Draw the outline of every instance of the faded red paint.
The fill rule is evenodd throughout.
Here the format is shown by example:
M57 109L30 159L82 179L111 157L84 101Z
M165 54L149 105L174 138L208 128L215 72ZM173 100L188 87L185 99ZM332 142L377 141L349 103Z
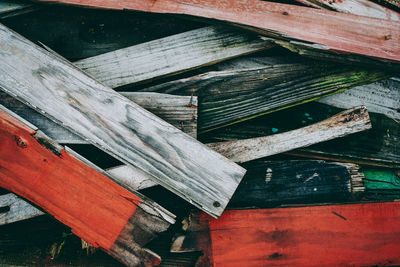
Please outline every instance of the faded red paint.
M141 198L128 191L68 153L63 150L60 157L38 143L31 135L36 132L4 112L0 110L0 186L16 193L41 207L61 222L72 228L73 232L91 244L109 250L112 246L131 216L133 216Z
M212 253L211 257L215 266L367 266L400 265L400 203L396 202L389 203L378 203L320 206L293 208L241 210L228 210L217 220L205 214L201 217L202 223L209 223Z
M341 13L291 5L254 0L245 0L241 1L231 0L124 0L117 1L109 0L37 0L44 2L57 2L85 6L114 9L127 9L161 13L184 14L227 21L260 29L266 29L276 31L295 38L319 44L325 45L327 49L334 51L368 56L378 59L400 62L400 22ZM382 37L390 34L393 38L388 41Z

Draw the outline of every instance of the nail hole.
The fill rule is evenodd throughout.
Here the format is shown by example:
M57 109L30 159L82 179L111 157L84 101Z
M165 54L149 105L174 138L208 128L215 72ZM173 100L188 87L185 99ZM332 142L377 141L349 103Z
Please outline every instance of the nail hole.
M4 206L6 207L0 207L0 213L6 213L10 211L10 207L8 206Z
M396 111L399 113L400 113L400 109L399 107Z
M222 205L217 201L216 200L213 204L214 207L219 207Z
M285 15L289 15L289 13L285 11L281 14Z

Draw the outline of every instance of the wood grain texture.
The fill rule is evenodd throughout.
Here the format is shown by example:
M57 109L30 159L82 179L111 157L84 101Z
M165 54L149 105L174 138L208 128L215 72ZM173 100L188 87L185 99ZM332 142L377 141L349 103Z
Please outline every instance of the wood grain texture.
M282 61L278 63L271 63L265 66L249 68L231 69L208 72L204 74L169 82L139 90L143 91L187 95L193 94L199 96L199 113L198 132L202 133L259 116L307 102L332 94L343 91L354 86L365 84L380 80L388 76L384 73L355 68L350 68L333 64L326 64L313 61L303 63Z
M230 202L228 207L235 208L257 207L259 208L276 207L282 205L291 205L321 203L340 203L356 199L356 194L364 191L363 183L364 177L358 165L354 164L307 160L273 161L268 161L260 160L243 165L248 171L235 193Z
M0 18L4 19L5 18L9 17L26 13L34 10L38 7L27 1L9 0L2 0L0 3Z
M257 36L242 33L226 27L222 27L211 26L174 35L148 42L77 61L74 64L93 76L96 80L112 88L124 85L156 79L190 70L215 63L235 57L264 50L274 46L273 42L267 41Z
M3 211L0 214L0 225L3 225L15 222L32 218L44 214L44 212L35 207L19 197L12 193L9 193L4 195L0 195L0 207Z
M62 58L35 45L2 25L0 25L0 71L0 88L4 91L43 113L48 117L118 159L133 166L170 190L201 209L215 216L221 214L244 174L245 170L169 124L107 87L94 80Z
M244 162L285 152L302 147L306 147L316 143L330 140L350 134L370 129L371 125L368 113L365 107L358 107L344 111L326 120L295 130L270 136L224 142L206 144L207 146L235 162Z
M400 120L400 82L394 79L388 79L380 81L371 84L354 87L350 89L340 93L318 99L317 102L326 104L340 108L348 108L359 105L363 105L371 112L383 114L396 120Z
M400 200L400 173L399 169L391 169L371 168L367 168L362 171L365 175L364 183L366 190L365 198L376 201L377 200L381 201L384 200Z
M187 238L183 238L176 247L182 250L201 249L206 254L198 266L345 266L373 266L398 265L400 261L400 232L398 227L400 220L400 203L396 202L372 203L271 209L237 210L227 210L217 221L204 214L196 213L190 217ZM194 231L190 231L193 224Z
M387 61L400 62L400 22L385 20L321 10L317 10L303 7L253 0L240 1L226 0L201 1L195 0L186 0L182 1L170 0L153 1L149 0L143 1L131 1L127 0L117 2L104 0L100 1L84 0L40 0L44 2L52 2L113 9L127 9L160 13L184 14L229 22L247 28L262 32L267 35L296 41L303 40L313 45L313 49L350 54L363 55L373 58ZM370 25L374 25L374 31L370 30Z
M152 266L160 261L158 255L141 247L147 243L156 236L158 232L165 231L174 220L174 216L156 204L126 190L103 174L92 168L39 131L21 122L3 107L0 113L0 186L19 194L39 206L72 229L74 233L96 247L100 247L123 263L132 266L140 265Z
M197 138L197 121L198 115L197 104L198 106L197 96L181 96L153 93L131 92L118 92L122 95L176 127L191 136ZM43 115L4 92L0 91L0 104L4 106L27 120L38 127L47 135L58 143L73 144L87 144L85 140L63 127L59 125Z
M296 0L296 1L313 7L339 11L340 12L353 14L357 15L389 20L398 21L400 20L400 14L393 10L373 2L369 0L344 0L340 1L316 0Z
M321 143L305 148L284 153L302 157L308 157L326 160L344 162L349 162L364 165L369 165L393 168L400 168L399 145L400 124L394 120L381 114L369 113L372 125L372 129L352 135ZM332 116L342 109L315 102L313 102L277 112L238 124L229 126L207 134L203 134L198 137L205 143L261 137L289 131L312 124L316 121L321 121Z

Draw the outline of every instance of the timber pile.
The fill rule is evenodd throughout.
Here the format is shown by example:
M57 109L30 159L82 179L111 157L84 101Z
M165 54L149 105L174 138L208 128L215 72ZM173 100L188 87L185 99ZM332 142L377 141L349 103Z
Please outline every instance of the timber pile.
M282 0L278 2L219 0L100 1L86 0L7 0L0 3L0 265L7 266L228 266L400 266L400 132L400 6L397 0L371 1Z

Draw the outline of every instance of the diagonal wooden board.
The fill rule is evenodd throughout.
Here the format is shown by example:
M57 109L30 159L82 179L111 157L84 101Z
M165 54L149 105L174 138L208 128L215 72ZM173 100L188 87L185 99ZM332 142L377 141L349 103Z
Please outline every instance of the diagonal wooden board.
M160 232L166 231L171 223L175 222L174 216L163 208L139 194L130 192L111 180L98 168L87 165L84 159L50 139L37 128L6 109L0 105L0 186L16 193L24 197L43 208L57 219L71 228L73 232L94 246L99 247L123 263L129 266L150 266L157 265L160 261L160 257L153 252L142 247L152 240Z
M245 170L169 124L107 87L99 83L67 61L37 46L0 24L0 88L6 92L39 111L79 136L125 163L134 166L140 171L149 175L152 179L204 211L216 217L222 213L244 174Z
M233 0L136 0L123 0L119 1L105 0L100 1L86 0L38 0L42 2L54 2L92 7L114 9L125 9L158 13L183 14L228 22L245 28L264 33L266 35L292 41L289 45L294 46L298 43L319 51L358 55L362 55L370 58L398 63L400 62L400 22L386 20L316 9L291 5L254 0L237 1ZM374 25L372 30L370 25Z

